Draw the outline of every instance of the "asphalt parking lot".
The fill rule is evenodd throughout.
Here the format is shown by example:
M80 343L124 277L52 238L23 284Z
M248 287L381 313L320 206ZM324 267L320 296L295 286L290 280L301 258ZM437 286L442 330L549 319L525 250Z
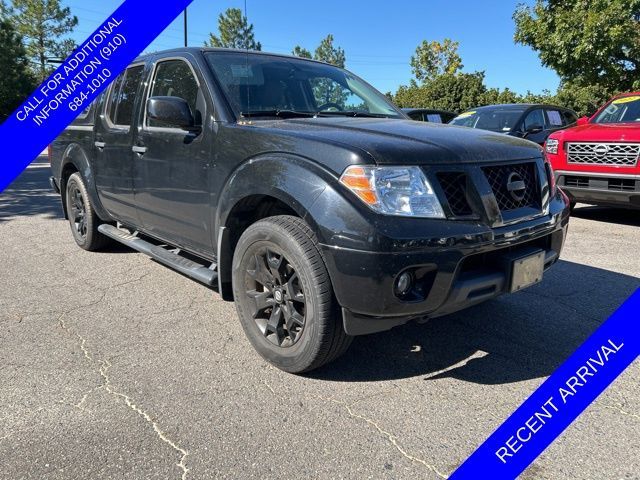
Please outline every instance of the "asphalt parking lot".
M445 478L640 285L640 215L636 212L579 206L573 219L562 261L536 287L421 326L410 325L377 335L357 338L347 356L308 376L292 376L271 368L253 352L239 325L233 304L223 302L214 292L130 250L116 246L103 253L88 253L77 248L48 183L48 163L34 163L0 198L0 263L3 272L0 293L0 477L9 479L214 478ZM521 476L528 479L640 479L640 370L638 360Z

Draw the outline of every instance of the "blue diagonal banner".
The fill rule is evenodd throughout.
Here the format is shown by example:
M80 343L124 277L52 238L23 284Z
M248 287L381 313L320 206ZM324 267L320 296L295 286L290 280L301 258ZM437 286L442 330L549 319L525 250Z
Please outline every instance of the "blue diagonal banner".
M0 127L0 143L3 147L3 156L0 162L0 192L4 190L121 72L190 4L193 0L125 0L123 4L91 35L66 60Z
M583 344L449 477L453 480L478 479L480 474L491 479L515 479L635 360L640 352L640 290L637 290L616 312L597 329L587 341Z

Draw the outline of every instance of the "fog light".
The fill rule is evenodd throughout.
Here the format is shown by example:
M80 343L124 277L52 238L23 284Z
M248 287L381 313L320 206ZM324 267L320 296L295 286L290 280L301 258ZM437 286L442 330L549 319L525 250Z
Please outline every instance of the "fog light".
M396 281L395 286L395 294L401 297L406 295L411 290L413 281L412 275L408 272L404 272L399 275Z

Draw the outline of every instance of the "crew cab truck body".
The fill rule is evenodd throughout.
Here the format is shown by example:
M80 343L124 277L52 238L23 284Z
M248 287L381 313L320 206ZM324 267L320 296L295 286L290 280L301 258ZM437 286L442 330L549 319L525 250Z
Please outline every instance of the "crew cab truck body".
M634 208L640 208L640 91L617 96L611 100L590 118L580 118L576 127L554 133L549 138L545 146L547 155L555 169L558 183L570 198L573 206L576 202L599 205Z
M52 185L59 191L76 243L88 250L101 248L109 238L118 240L183 273L217 289L224 300L235 300L242 328L257 351L276 366L290 372L305 372L334 359L347 349L353 336L382 331L407 322L444 315L538 282L560 255L568 225L568 199L556 187L540 147L527 141L471 129L414 122L363 81L348 72L322 63L282 56L215 49L182 49L141 57L113 82L108 91L60 136L52 148Z

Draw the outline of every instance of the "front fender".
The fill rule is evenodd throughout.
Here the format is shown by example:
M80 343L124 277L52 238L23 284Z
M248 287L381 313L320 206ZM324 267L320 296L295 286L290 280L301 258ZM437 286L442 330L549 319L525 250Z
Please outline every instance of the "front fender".
M274 198L284 203L294 210L300 217L305 218L316 200L329 185L338 181L334 174L312 161L303 157L287 154L269 154L248 160L239 166L230 176L221 193L214 221L217 227L224 227L229 225L229 217L235 206L244 199L250 196L266 196Z

